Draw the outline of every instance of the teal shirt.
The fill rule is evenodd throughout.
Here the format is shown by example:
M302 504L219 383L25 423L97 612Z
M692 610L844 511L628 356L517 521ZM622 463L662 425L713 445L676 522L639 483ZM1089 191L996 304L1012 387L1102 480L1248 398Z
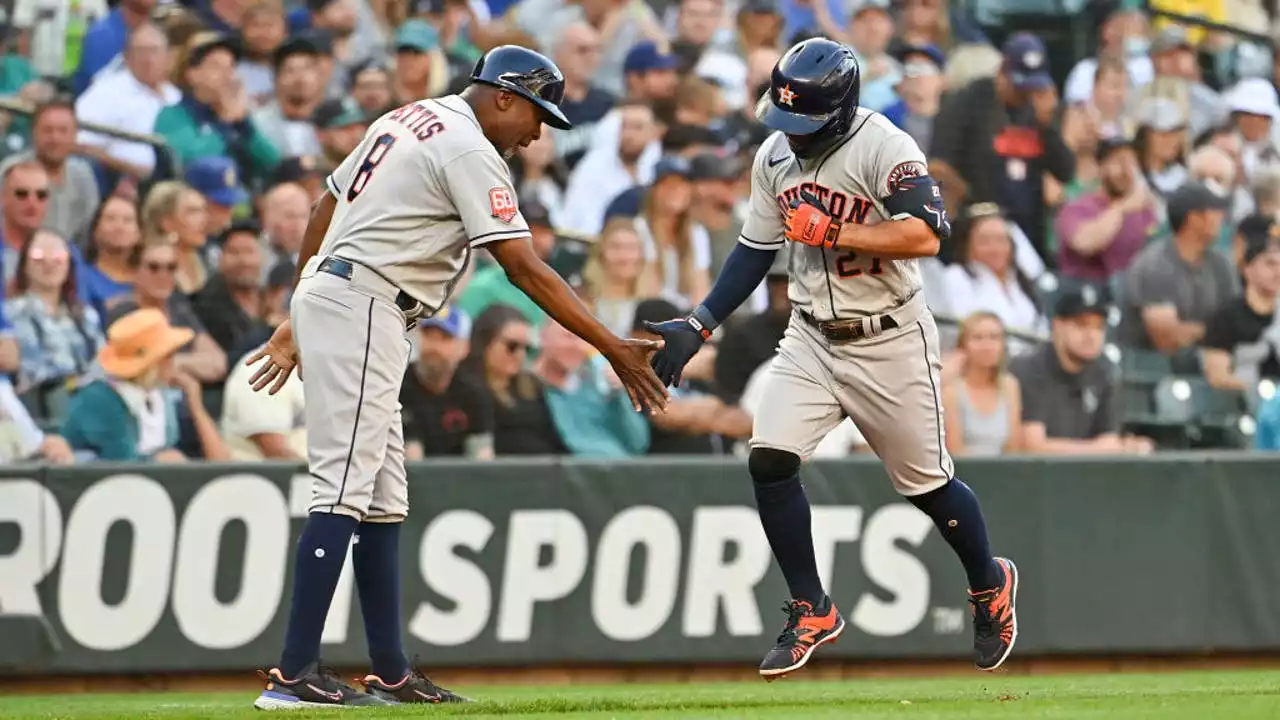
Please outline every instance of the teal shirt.
M1256 431L1254 437L1254 449L1261 451L1280 451L1280 394L1264 402L1258 411L1256 421Z
M184 166L205 157L228 156L228 147L224 136L208 123L201 123L183 102L163 108L155 119L154 132L164 137L174 154ZM249 134L246 150L252 165L244 170L251 173L252 178L242 178L242 182L251 179L265 180L281 159L279 151L254 125L251 119L246 118Z
M604 374L607 361L601 356L594 354L565 391L547 387L545 391L546 402L553 421L567 448L576 456L602 458L623 458L646 454L650 441L650 429L646 416L636 412L626 391L609 387Z
M523 292L509 281L503 269L495 264L478 269L457 301L457 305L474 320L485 310L495 304L502 304L510 306L520 311L535 329L543 325L547 317L546 312Z
M93 452L100 461L136 461L149 459L138 454L139 430L138 423L121 397L109 383L103 380L96 380L78 390L71 399L66 419L60 433L73 449ZM169 412L167 418L166 447L177 446L179 432L175 412Z

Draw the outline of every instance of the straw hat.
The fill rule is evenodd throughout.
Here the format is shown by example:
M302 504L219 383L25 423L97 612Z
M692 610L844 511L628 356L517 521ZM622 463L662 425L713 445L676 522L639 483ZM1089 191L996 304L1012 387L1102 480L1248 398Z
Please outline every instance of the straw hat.
M107 342L98 355L98 362L109 376L127 380L136 378L192 340L195 331L185 328L175 328L170 325L164 313L157 309L146 308L136 310L121 317L110 326L107 333Z

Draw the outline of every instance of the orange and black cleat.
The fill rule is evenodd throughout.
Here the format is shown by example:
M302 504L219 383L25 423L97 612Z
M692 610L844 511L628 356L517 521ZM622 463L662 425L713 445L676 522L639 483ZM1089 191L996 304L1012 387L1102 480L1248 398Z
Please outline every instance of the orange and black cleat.
M1003 575L1001 586L977 593L970 593L969 601L973 610L975 663L980 670L990 671L999 668L1011 653L1017 638L1016 602L1018 585L1018 572L1013 562L1004 558L994 558Z
M773 681L803 667L817 648L826 643L834 642L844 630L845 621L828 597L816 608L811 603L801 600L791 600L782 609L789 614L787 622L774 647L765 657L759 669L760 674L766 681Z

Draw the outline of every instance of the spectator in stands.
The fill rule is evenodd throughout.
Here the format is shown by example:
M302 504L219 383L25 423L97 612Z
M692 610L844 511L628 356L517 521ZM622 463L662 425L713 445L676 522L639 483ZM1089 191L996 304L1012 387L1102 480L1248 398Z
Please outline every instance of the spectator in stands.
M545 207L554 227L562 227L563 203L564 188L567 183L569 170L563 160L557 158L557 133L544 132L525 148L520 149L510 163L515 187L520 198L529 198Z
M598 241L592 245L583 272L587 293L593 312L611 331L620 336L630 332L636 308L642 298L647 297L651 289L642 286L645 263L643 242L632 221L626 218L614 218L607 223Z
M320 154L321 148L312 119L315 109L324 98L317 69L318 53L314 45L304 38L291 38L276 49L272 60L274 76L274 98L252 113L252 121L265 138L275 146L283 156L310 156Z
M192 11L200 21L204 28L228 35L237 35L242 28L244 20L245 3L238 0L209 0L205 2L193 4Z
M182 93L168 79L172 63L169 43L163 32L155 24L147 23L137 27L131 34L123 55L124 65L120 71L103 74L75 101L75 115L81 123L91 123L139 134L150 134L161 109L179 102ZM77 139L79 152L103 164L105 168L137 181L150 176L156 164L156 151L151 145L81 130Z
M139 255L139 265L135 276L134 291L130 296L123 296L109 304L107 324L109 338L111 326L125 315L139 308L157 309L164 313L169 323L175 327L192 330L194 334L190 342L183 345L174 359L175 368L183 374L191 375L201 382L210 383L224 379L227 370L226 355L207 332L191 307L187 297L175 291L175 274L178 268L177 251L173 243L161 240L146 242Z
M1243 292L1216 309L1206 325L1202 354L1202 363L1206 379L1211 386L1225 390L1249 390L1263 378L1280 379L1280 335L1273 323L1280 293L1280 229L1273 218L1267 218L1251 236L1246 238L1242 271L1244 282Z
M1188 39L1188 30L1171 22L1159 30L1152 42L1149 54L1155 74L1153 81L1140 88L1136 96L1140 102L1148 98L1160 98L1174 102L1178 110L1176 117L1182 117L1192 136L1197 136L1225 120L1225 112L1220 96L1202 82L1196 46Z
M71 267L72 260L67 241L48 230L39 230L24 247L20 259L20 269L14 281L14 293L4 301L4 313L15 330L21 350L21 368L18 374L18 385L25 390L35 388L42 392L64 389L68 383L87 372L103 342L102 323L95 310L83 304L77 291L76 276Z
M356 103L348 99L328 100L320 104L313 115L313 120L321 146L322 164L327 172L337 168L340 164L360 143L370 121Z
M101 461L135 461L182 462L187 458L174 448L178 441L178 408L166 395L165 385L172 383L181 388L194 419L206 460L225 460L229 455L201 400L199 382L177 367L174 354L193 339L191 329L171 327L162 312L153 308L135 310L120 318L108 331L107 342L98 355L98 362L106 376L83 387L73 396L62 434L74 450L86 452Z
M4 285L8 285L16 275L20 265L19 256L22 249L44 223L51 193L48 174L42 165L34 161L28 160L0 165L0 177L3 181L3 197L0 206L0 220L3 224L0 245L3 249L3 256L0 261L4 271Z
M246 338L259 334L265 329L263 300L263 245L260 239L261 230L255 222L248 220L234 223L224 231L219 241L218 271L192 299L192 308L196 316L219 347L228 355L245 342Z
M871 110L880 111L892 105L898 99L893 89L902 77L901 67L888 51L889 45L895 34L894 20L887 3L867 2L858 5L849 21L847 30L834 20L828 3L817 2L812 4L818 23L824 35L844 42L852 47L858 57L862 74L862 89L858 104Z
M1096 56L1083 58L1074 66L1066 81L1064 88L1064 99L1067 104L1087 106L1094 98L1102 68L1108 65L1119 69L1125 85L1139 87L1148 84L1153 78L1155 72L1150 54L1149 25L1146 15L1141 10L1122 7L1110 12L1102 21L1098 30L1099 40Z
M1255 175L1251 190L1254 209L1256 214L1268 217L1280 217L1280 169L1269 168Z
M164 138L181 163L188 164L205 157L220 156L232 158L236 163L239 177L252 182L264 179L280 160L279 152L257 128L249 116L250 107L246 90L236 74L239 47L233 38L213 32L199 32L188 41L178 66L177 77L184 92L179 104L164 108L157 117L154 132Z
M1141 170L1148 184L1163 197L1167 197L1185 183L1189 177L1186 165L1187 128L1185 115L1174 102L1161 98L1154 98L1144 101L1137 111L1137 129L1134 140Z
M324 51L325 56L331 59L335 71L327 78L327 97L338 97L346 94L345 84L351 69L369 60L381 61L387 58L387 34L383 29L369 2L361 0L308 0L304 5L291 12L289 17L290 33L303 33L313 38L324 36L331 37L332 47Z
M1242 165L1246 181L1251 182L1257 173L1265 168L1280 168L1280 151L1272 135L1275 118L1280 117L1280 104L1275 87L1268 81L1262 78L1247 78L1239 82L1224 94L1225 105L1230 114L1230 120L1240 138L1242 149Z
M601 120L590 143L590 149L617 147L621 132L624 107L638 103L656 107L673 102L679 78L676 68L678 62L675 56L663 51L655 42L645 41L637 44L627 52L625 64L625 89L619 96L624 100ZM611 49L609 41L601 39L606 49ZM618 94L616 90L604 87L607 92ZM531 0L523 0L526 7Z
M100 201L100 195L92 166L83 158L71 156L76 144L77 125L74 106L67 100L55 99L36 108L32 118L33 149L5 158L4 165L10 166L20 163L37 163L45 169L50 193L45 207L43 226L64 237L78 234L90 221Z
M136 206L130 200L117 196L110 196L102 202L89 226L88 241L82 262L76 264L78 289L81 297L96 313L101 324L107 318L107 303L118 297L132 292L137 256L140 251L141 233L138 223Z
M1227 256L1232 256L1235 237L1234 226L1253 211L1254 203L1247 184L1243 184L1243 174L1227 152L1213 144L1197 148L1190 156L1187 165L1190 180L1201 182L1228 197L1228 209L1213 249Z
M1153 449L1150 439L1121 433L1118 380L1106 362L1100 359L1103 347L1108 307L1103 290L1086 284L1060 292L1056 302L1050 342L1032 351L1016 357L1010 363L1010 369L1021 387L1022 414L1021 445L1025 452L1045 454L1087 454L1148 453Z
M458 297L457 304L468 315L478 320L487 309L496 305L502 305L519 311L528 323L536 328L541 326L547 317L546 312L511 282L502 268L494 262L476 271ZM556 237L546 208L536 201L522 201L520 205L522 215L529 226L534 252L545 261L549 259L556 246Z
M1035 289L1014 261L1014 245L1010 237L1004 216L995 203L982 203L962 209L953 227L954 263L944 271L948 306L954 314L964 317L978 311L988 311L999 317L1006 327L1027 332L1035 332L1042 325L1042 316L1036 305Z
M441 49L439 33L431 24L423 20L408 20L399 27L394 38L394 46L396 57L393 79L393 93L398 103L406 103L426 97L432 97L442 94L448 82L448 73L444 55Z
M386 65L377 62L369 61L357 67L352 71L351 84L351 96L365 114L371 121L392 109L395 105L392 87L393 75Z
M771 56L768 65L770 69L778 58L778 47L782 21L777 5L771 0L748 0L738 5L735 28L736 32L732 42L714 43L702 52L692 72L696 76L714 81L722 90L728 107L736 111L754 107L756 98L749 95L758 82L758 74L753 82L751 65Z
M1022 428L1022 398L1018 380L1006 369L1009 355L1003 324L993 312L979 311L968 316L962 321L957 341L957 365L955 374L943 374L942 399L946 422L946 447L952 455L989 456L1013 453L1019 451Z
M672 51L679 61L678 66L683 74L688 74L697 66L703 54L712 44L725 19L724 7L715 0L680 0L676 5L674 33L670 41Z
M888 119L911 136L921 148L929 148L932 141L934 120L940 110L942 97L946 87L946 81L944 76L945 58L937 46L901 46L893 56L902 68L902 77L894 89L899 100L882 111Z
M562 160L569 169L573 168L589 149L596 127L618 101L616 97L590 82L599 64L603 49L599 33L590 25L584 22L576 22L562 29L556 43L554 56L565 77L565 96L559 107L573 125L573 130L550 132L543 135L554 135L556 157Z
M930 170L937 177L956 185L956 191L969 203L998 203L1006 215L1024 231L1041 257L1049 262L1053 259L1044 241L1047 222L1043 180L1046 173L1065 185L1074 177L1074 157L1054 126L1058 105L1054 81L1048 70L1046 49L1039 37L1026 33L1017 33L1004 43L1002 67L994 78L979 79L949 95L935 121Z
M306 461L305 398L303 384L296 382L289 382L276 394L254 392L249 380L258 367L235 361L231 367L223 390L220 429L232 461L249 462L267 460Z
M1217 239L1229 199L1202 183L1190 182L1168 198L1168 214L1172 237L1148 244L1133 260L1127 274L1124 296L1128 305L1125 315L1128 345L1155 350L1173 356L1179 369L1194 372L1197 365L1195 354L1186 352L1199 344L1205 333L1205 323L1216 309L1228 301L1235 293L1235 273L1227 257L1209 250Z
M1060 242L1058 264L1063 275L1080 280L1107 282L1118 273L1126 269L1159 223L1154 196L1139 172L1136 152L1128 141L1121 138L1102 139L1095 148L1101 187L1068 203L1060 210L1056 222Z
M707 235L709 288L710 278L718 273L728 255L737 244L743 222L736 213L738 203L746 195L739 188L750 169L749 163L740 162L737 156L706 152L693 157L688 165L692 191L690 216L697 234L700 227L701 233ZM696 302L698 298L688 296L689 302Z
M1099 142L1130 138L1137 127L1127 114L1128 77L1123 63L1117 60L1104 60L1097 65L1090 99L1067 106L1063 116L1062 127L1063 139L1076 157L1076 171L1073 183L1066 188L1067 200L1075 199L1081 193L1091 189L1098 178L1098 163L1096 159Z
M40 462L56 465L66 465L74 462L74 454L69 444L59 435L42 431L26 407L18 397L9 378L0 375L0 464L11 465L25 461Z
M566 228L587 235L596 235L603 225L605 211L610 200L629 187L648 184L653 180L655 166L660 156L660 129L655 120L653 110L646 104L629 102L619 106L621 126L617 142L612 145L594 144L572 172L564 196L562 219Z
M500 304L489 307L477 317L472 332L469 353L459 370L485 388L488 397L481 399L493 408L494 451L497 456L516 455L561 455L568 451L551 417L540 380L524 366L533 346L533 329L520 310Z
M263 227L270 245L272 255L265 264L271 268L280 263L286 263L296 268L310 214L310 203L306 190L300 185L293 183L282 183L271 189L264 197L261 212Z
M513 19L519 28L534 37L541 48L554 47L555 32L573 22L585 21L600 33L604 52L593 83L614 95L623 96L630 82L625 76L636 70L633 53L636 47L645 47L649 57L670 57L672 74L675 69L674 56L667 56L657 50L656 42L666 44L667 34L660 24L652 8L646 3L597 0L569 3L562 0L526 0L516 6Z
M539 352L531 368L543 385L546 405L557 432L570 453L577 456L620 458L645 454L649 445L649 427L644 415L635 411L633 402L602 355L593 352L589 344L550 318L541 329Z
M436 315L419 321L418 354L407 370L400 395L403 412L407 457L414 459L453 456L487 460L494 458L494 413L491 394L475 375L458 372L459 365L468 353L471 321L463 311L447 307Z
M275 79L277 52L288 36L286 18L281 0L249 0L242 15L241 46L241 57L237 67L237 73L243 82L252 107L258 108L270 102L275 92Z
M761 312L745 316L737 316L724 325L723 336L718 345L714 363L714 375L717 391L727 403L737 403L753 374L773 356L787 328L792 313L788 290L788 253L779 251L776 255L764 282L768 305Z
M696 454L710 454L722 452L723 440L748 438L751 434L753 421L750 413L735 405L727 403L715 395L697 390L688 382L683 382L671 389L671 399L664 412L648 415L650 437L648 455ZM633 326L629 333L631 337L651 340L660 338L645 329L644 322L659 323L681 315L679 308L664 299L648 299L639 303L634 314Z
M167 181L153 186L142 207L143 239L149 243L163 241L172 243L177 257L177 274L175 278L178 292L183 295L192 295L200 290L208 280L209 270L207 254L209 204L201 191L187 184L176 181ZM217 172L216 164L226 159L211 159L206 173L203 165L196 166L187 174L202 185L204 190L214 190L207 186L233 184L219 178L206 177Z
M675 171L669 172L650 187L644 198L640 215L635 219L635 228L644 243L646 268L643 286L690 307L705 296L710 287L711 248L706 229L693 220L692 213L692 162L687 176Z
M74 77L74 90L78 95L86 90L99 72L115 65L120 54L125 51L129 35L139 27L150 22L152 12L159 0L120 0L108 14L90 27L83 39L79 65Z

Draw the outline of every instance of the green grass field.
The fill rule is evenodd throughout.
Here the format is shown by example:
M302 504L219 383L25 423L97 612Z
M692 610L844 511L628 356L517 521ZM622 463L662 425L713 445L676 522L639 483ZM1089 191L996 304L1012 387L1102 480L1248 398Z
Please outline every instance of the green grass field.
M948 720L981 718L1139 720L1215 720L1238 719L1275 720L1280 717L1280 671L1040 676L977 676L963 679L861 680L810 682L786 680L771 684L759 683L525 687L460 687L479 701L465 706L420 706L367 710L347 709L273 714L288 718L328 718L352 714L387 717L432 716L464 716L472 718L618 718L694 720L700 718L853 718L860 720L903 718ZM253 694L169 694L26 696L0 698L0 718L130 719L261 718L265 715L251 708Z

